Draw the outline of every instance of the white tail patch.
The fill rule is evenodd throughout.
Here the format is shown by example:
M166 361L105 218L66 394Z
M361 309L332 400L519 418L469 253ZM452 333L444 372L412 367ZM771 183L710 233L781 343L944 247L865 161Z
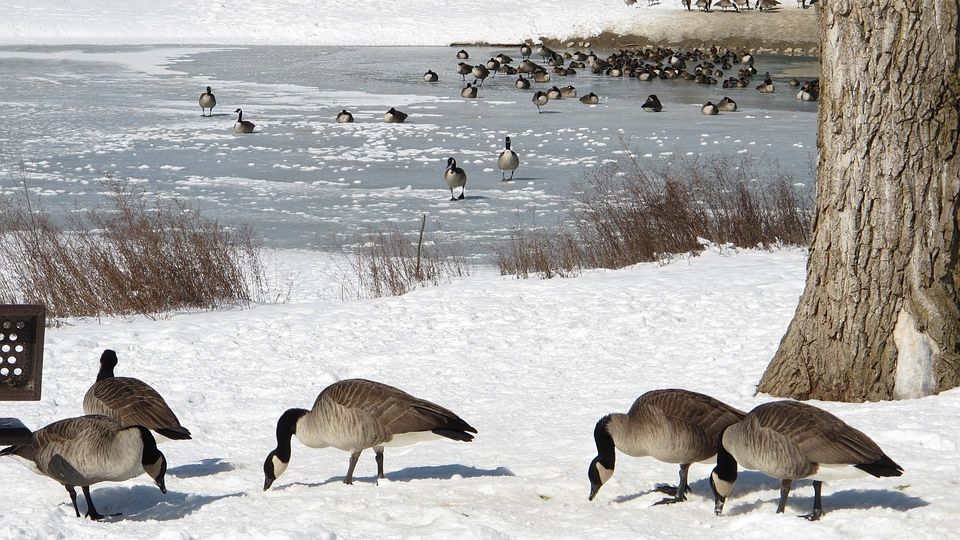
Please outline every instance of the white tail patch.
M919 331L915 320L905 308L900 310L894 332L894 339L897 349L897 365L896 369L894 394L897 399L906 399L923 397L937 393L937 384L934 372L934 359L939 353L936 343L927 335Z
M868 473L849 464L819 464L818 469L816 473L805 478L813 480L826 481L861 478L869 475Z
M413 432L394 435L389 442L382 443L382 446L389 447L397 447L414 445L415 444L426 441L447 439L447 438L429 431L422 431L418 432Z

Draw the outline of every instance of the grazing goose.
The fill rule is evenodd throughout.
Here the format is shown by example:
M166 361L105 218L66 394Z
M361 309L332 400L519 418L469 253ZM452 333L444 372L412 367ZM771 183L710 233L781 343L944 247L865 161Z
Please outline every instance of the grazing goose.
M113 350L107 349L101 354L100 367L96 381L88 390L83 399L83 410L86 415L102 415L115 419L124 427L139 425L154 431L168 439L180 440L191 439L190 431L181 425L177 417L156 390L139 379L114 376L114 369L118 362L116 354Z
M505 137L505 149L500 154L498 158L498 166L501 170L502 174L502 180L513 180L513 176L520 163L518 155L511 149L511 137ZM505 177L505 172L510 170L511 174L509 179Z
M542 112L541 107L547 104L549 100L547 94L541 91L537 91L532 97L532 101L536 106L538 110L538 113Z
M719 112L719 108L710 101L703 105L701 110L702 114L707 115L717 115Z
M589 105L595 105L599 103L599 97L594 93L592 92L578 99L580 102Z
M426 82L438 82L438 77L437 73L433 72L434 71L428 69L426 73L423 76L423 80Z
M515 87L518 89L525 90L530 88L530 83L529 79L524 78L521 73L515 83Z
M248 134L253 132L256 125L252 122L242 119L242 110L238 108L234 112L238 114L238 118L234 125L234 132L239 133Z
M598 455L591 463L587 473L592 486L588 500L593 500L602 485L612 476L615 466L615 449L634 457L650 456L662 462L679 464L679 484L676 489L666 487L658 490L674 496L660 500L657 505L686 501L688 468L693 463L709 460L716 455L720 437L724 429L744 418L744 413L706 395L679 389L664 389L647 392L637 399L626 414L612 413L600 419L596 425L594 434Z
M407 114L397 110L392 107L384 114L384 123L404 123L408 116Z
M212 116L212 110L216 104L216 99L212 91L210 86L206 86L206 91L201 94L199 98L199 104L202 109L202 116L207 116L206 109L210 109L210 116Z
M330 385L319 394L311 410L301 409L288 409L278 420L276 431L277 447L269 453L264 463L264 491L286 470L291 458L291 436L295 434L300 442L311 448L322 448L330 446L352 453L344 483L352 484L355 467L362 451L368 448L374 448L379 478L384 478L383 465L383 447L388 446L404 446L427 440L444 438L467 442L472 441L477 431L454 413L434 403L417 398L398 389L381 383L362 379L348 379Z
M737 111L737 105L735 101L725 96L720 101L717 106L719 111L728 112L733 112Z
M464 82L466 75L471 74L473 67L472 65L463 62L459 62L457 66L457 73L461 75Z
M662 104L656 95L651 94L644 103L641 107L644 111L651 112L661 112L663 108Z
M448 158L447 167L444 173L443 177L451 192L451 201L458 200L463 200L465 197L465 185L467 178L465 171L462 168L458 167L454 158ZM457 187L461 187L461 194L455 198L453 189Z
M870 474L875 477L901 476L903 469L889 458L872 439L828 412L808 404L794 401L778 401L760 405L747 414L742 421L729 427L723 434L716 465L711 475L711 484L715 498L715 513L720 516L726 499L732 491L736 481L738 464L746 469L757 470L767 475L781 480L781 490L777 513L783 513L793 480L808 478L813 480L814 504L812 513L803 517L814 521L822 517L821 490L823 480L860 477Z
M468 52L462 49L461 50L457 52L456 57L457 59L461 59L461 60L470 58Z
M464 98L478 98L478 87L472 86L472 83L467 83L465 87L461 91L460 95Z
M336 116L336 123L353 123L354 119L353 114L344 109Z
M30 444L11 446L0 450L0 455L12 455L27 461L31 469L64 485L70 495L76 515L80 518L75 487L81 487L87 503L87 517L97 521L105 517L96 510L89 491L91 485L106 481L123 481L136 477L145 472L151 476L162 492L166 493L165 483L166 461L149 429L142 426L125 427L113 419L100 415L92 415L65 419L55 422L33 433Z

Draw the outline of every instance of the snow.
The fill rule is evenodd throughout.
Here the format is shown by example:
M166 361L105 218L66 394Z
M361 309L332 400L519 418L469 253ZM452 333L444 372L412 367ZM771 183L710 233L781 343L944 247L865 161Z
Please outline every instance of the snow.
M395 0L390 2L315 0L217 0L205 3L192 0L48 0L41 2L6 3L0 26L0 44L159 44L182 43L226 44L390 45L446 45L458 42L516 43L541 36L564 39L595 36L604 32L631 34L662 43L695 40L706 44L730 38L729 25L735 25L745 47L761 47L767 42L802 44L805 51L817 42L816 9L798 9L787 1L778 12L687 12L677 1L629 6L618 0L553 0L547 9L541 3L506 0L485 0L481 2L453 2L442 0Z
M591 503L586 468L595 455L592 426L606 412L625 411L639 394L655 388L679 387L707 393L745 410L772 398L754 395L755 386L793 315L804 278L805 255L801 249L767 252L707 249L703 255L612 271L592 271L576 279L513 280L482 266L470 278L392 298L340 301L342 259L312 251L274 251L270 259L272 294L289 300L284 304L256 304L249 309L175 314L159 319L72 320L47 332L43 401L4 404L4 414L18 416L33 428L81 412L81 398L96 376L99 355L105 347L119 352L118 375L139 377L159 390L195 437L162 445L169 462L166 496L144 476L120 484L99 484L91 490L101 512L124 513L101 524L75 518L64 488L11 460L0 460L0 538L487 538L894 538L939 539L953 536L960 523L954 500L960 471L960 437L956 429L960 390L914 400L860 404L816 403L869 435L907 472L900 478L844 480L824 485L825 518L815 524L796 518L813 506L810 482L797 482L785 514L775 514L779 483L754 472L743 472L721 518L715 516L707 478L711 466L696 463L691 470L692 494L684 504L651 507L662 495L650 491L656 483L676 482L677 466L620 454L614 475ZM275 421L287 407L309 407L320 390L335 380L360 376L391 384L452 409L480 431L473 443L435 442L385 451L386 480L376 485L373 452L362 454L354 486L342 485L349 455L334 449L313 450L295 442L289 468L270 491L262 492L262 462L274 445Z

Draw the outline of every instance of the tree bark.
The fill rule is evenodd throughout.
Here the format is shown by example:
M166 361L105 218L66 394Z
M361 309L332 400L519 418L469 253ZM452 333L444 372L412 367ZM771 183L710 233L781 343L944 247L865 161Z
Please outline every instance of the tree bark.
M960 163L960 67L959 0L883 0L877 1L825 0L821 3L821 87L819 117L816 209L804 291L794 318L758 387L759 392L799 399L858 401L917 397L960 386Z

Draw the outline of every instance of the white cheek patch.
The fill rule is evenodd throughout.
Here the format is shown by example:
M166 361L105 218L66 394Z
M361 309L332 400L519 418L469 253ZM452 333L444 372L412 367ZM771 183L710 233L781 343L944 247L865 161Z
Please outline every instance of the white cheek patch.
M598 472L600 478L601 484L606 483L612 476L615 470L611 469L608 469L598 462L596 464L596 468Z
M272 456L272 462L274 470L274 477L279 478L285 471L288 465L288 464L281 461L277 456Z

